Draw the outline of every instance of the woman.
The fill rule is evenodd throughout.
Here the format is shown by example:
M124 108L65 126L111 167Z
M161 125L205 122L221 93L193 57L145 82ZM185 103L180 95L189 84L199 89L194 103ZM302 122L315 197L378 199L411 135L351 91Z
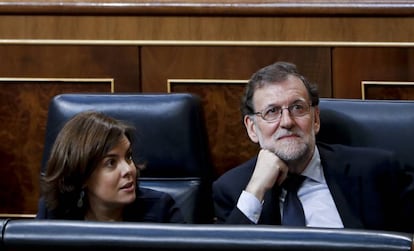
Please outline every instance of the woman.
M37 219L64 219L102 221L168 222L177 223L184 223L183 217L171 196L166 193L138 187L137 179L144 165L136 165L132 158L132 137L134 128L117 120L95 111L86 111L76 115L66 123L58 135L52 149L48 160L46 173L41 179L41 197Z

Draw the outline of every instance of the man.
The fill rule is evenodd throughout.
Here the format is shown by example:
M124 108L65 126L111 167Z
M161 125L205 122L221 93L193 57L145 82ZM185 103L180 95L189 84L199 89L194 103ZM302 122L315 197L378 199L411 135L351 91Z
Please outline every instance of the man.
M394 158L392 153L377 149L352 147L340 145L329 145L317 142L315 137L320 128L319 107L319 96L317 88L298 72L295 65L285 62L277 62L261 69L252 76L247 85L241 108L244 122L249 138L254 142L259 144L261 149L256 157L227 172L213 183L213 196L215 204L217 223L238 224L248 224L299 225L311 227L356 228L414 232L414 219L413 174L406 174ZM297 196L303 209L299 210L296 216L291 217L292 207L287 201L291 193L284 188L287 177L300 175L305 180L299 185ZM297 222L301 213L304 218L301 222Z

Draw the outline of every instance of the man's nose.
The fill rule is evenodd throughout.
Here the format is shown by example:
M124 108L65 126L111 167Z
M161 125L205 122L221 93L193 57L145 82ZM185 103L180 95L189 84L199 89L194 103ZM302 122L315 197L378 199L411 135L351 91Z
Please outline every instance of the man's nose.
M282 108L281 111L280 126L285 126L283 127L290 126L294 123L293 118L290 113L289 109L286 107L284 108Z

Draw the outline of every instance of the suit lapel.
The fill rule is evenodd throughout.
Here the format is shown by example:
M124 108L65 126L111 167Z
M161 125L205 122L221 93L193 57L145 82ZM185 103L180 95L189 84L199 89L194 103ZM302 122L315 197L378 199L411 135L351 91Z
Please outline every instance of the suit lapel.
M326 181L336 206L345 228L363 228L362 222L360 221L361 217L359 214L361 205L360 201L361 187L360 176L351 175L353 167L349 161L349 156L346 158L337 157L340 155L334 153L334 148L327 149L323 147L319 147L320 155Z

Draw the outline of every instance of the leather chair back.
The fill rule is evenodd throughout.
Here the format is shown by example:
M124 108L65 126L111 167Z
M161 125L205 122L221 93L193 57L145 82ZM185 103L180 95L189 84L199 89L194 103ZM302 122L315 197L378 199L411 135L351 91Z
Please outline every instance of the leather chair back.
M167 192L171 194L180 206L186 220L190 223L210 223L213 218L213 213L210 192L212 169L208 152L208 144L200 98L194 95L181 93L169 94L84 94L64 94L58 95L52 99L49 106L42 166L42 173L44 173L51 148L59 131L67 120L77 113L87 110L97 110L115 118L126 121L136 127L135 143L133 149L134 158L142 157L147 163L146 169L141 174L139 185Z
M6 225L9 220L8 218L1 218L0 221L0 235L1 233L0 242L0 250L5 250L4 245L3 235L4 231Z
M414 132L414 101L380 100L335 99L322 98L320 102L320 107L321 127L317 139L323 142L330 143L334 143L357 146L369 146L394 151L402 162L414 168L414 156L413 152Z
M348 251L360 250L373 251L393 251L412 250L413 238L412 234L396 232L358 230L348 229L333 229L285 227L277 226L253 225L167 224L157 223L95 222L80 221L14 220L7 222L3 236L5 247L9 250L75 250L79 251L102 250L149 250L168 251L177 250L181 251L198 250L202 251L209 250L233 251L252 250L295 250L299 251L310 250L325 250Z

